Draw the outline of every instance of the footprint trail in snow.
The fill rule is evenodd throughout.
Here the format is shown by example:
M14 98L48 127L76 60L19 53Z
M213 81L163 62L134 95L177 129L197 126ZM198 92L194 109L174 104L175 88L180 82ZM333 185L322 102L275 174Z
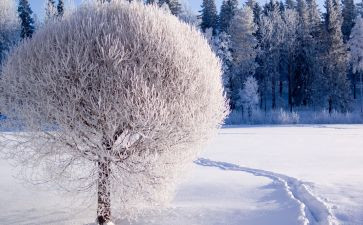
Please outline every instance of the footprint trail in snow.
M339 225L338 221L332 212L332 207L330 206L319 197L313 194L311 190L308 185L302 181L295 178L280 174L269 171L262 170L243 167L230 163L213 161L205 158L201 158L195 161L196 164L201 166L216 167L223 170L246 172L254 175L269 178L287 192L288 196L295 201L300 207L300 215L299 220L301 225Z

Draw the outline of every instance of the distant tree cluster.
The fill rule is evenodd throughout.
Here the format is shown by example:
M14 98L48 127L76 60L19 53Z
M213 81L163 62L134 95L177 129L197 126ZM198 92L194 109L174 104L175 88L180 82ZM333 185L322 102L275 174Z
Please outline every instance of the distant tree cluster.
M237 0L224 0L218 15L216 8L215 0L203 0L200 18L200 27L207 35L217 55L222 59L224 67L224 85L232 109L241 110L246 100L243 95L245 82L251 83L250 76L257 79L259 104L260 108L266 111L281 108L288 108L292 111L295 107L308 107L316 109L326 109L330 112L335 111L345 112L351 110L353 100L357 98L357 94L359 78L362 72L358 69L362 63L361 52L363 52L361 30L361 20L356 16L363 13L363 3L354 4L354 0L345 0L341 3L337 0L325 0L325 13L320 13L316 0L286 0L286 2L270 1L262 7L255 0L249 0L240 8Z
M30 4L28 0L19 0L17 8L16 10L16 1L12 0L1 0L0 3L0 65L11 48L18 42L22 39L31 38L37 27L42 25L38 23L36 16L33 12L31 8ZM62 18L64 14L65 10L64 4L64 0L58 0L57 4L54 0L45 0L45 17L43 21L45 23L51 20L58 18Z

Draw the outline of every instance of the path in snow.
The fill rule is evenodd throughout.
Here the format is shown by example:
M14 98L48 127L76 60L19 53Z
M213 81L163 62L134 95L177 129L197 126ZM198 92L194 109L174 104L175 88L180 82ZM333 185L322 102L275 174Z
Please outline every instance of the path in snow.
M223 170L238 171L249 173L258 176L266 177L272 180L283 188L291 198L297 202L300 206L300 215L301 215L298 219L302 225L339 225L339 223L332 212L332 207L327 205L322 199L312 193L310 189L307 184L295 178L280 174L268 171L243 167L233 164L222 162L212 161L208 159L201 158L197 160L196 159L195 163L202 166L215 167L219 168Z

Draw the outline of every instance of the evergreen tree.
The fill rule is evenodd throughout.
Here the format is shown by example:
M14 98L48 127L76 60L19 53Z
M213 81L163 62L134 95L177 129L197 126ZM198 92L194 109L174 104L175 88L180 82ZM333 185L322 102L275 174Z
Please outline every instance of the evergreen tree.
M297 106L302 105L306 105L310 102L310 98L312 94L312 85L314 72L311 66L314 62L313 58L314 52L314 45L310 34L309 25L309 16L307 6L305 0L297 0L297 9L299 17L298 24L297 35L297 39L296 44L297 44L295 64L295 72L294 83L292 92L293 104Z
M279 3L275 0L270 0L269 2L264 5L263 11L264 15L268 15L270 13L268 12L277 11L279 12L280 8Z
M54 0L47 0L45 7L45 21L47 21L55 19L57 15L57 8Z
M343 17L342 30L344 42L347 42L350 36L351 30L353 28L356 15L354 0L343 0L343 6L342 15Z
M219 31L222 32L227 32L230 25L230 23L235 14L236 11L238 7L238 0L224 0L222 4L220 13L219 18Z
M159 6L163 6L161 5L166 4L170 10L170 11L173 15L178 16L181 12L181 5L178 0L159 0Z
M349 82L347 75L347 50L343 42L343 35L341 31L341 27L342 21L338 2L333 0L326 0L325 3L326 12L324 16L325 39L324 48L322 72L322 83L320 84L323 94L318 97L323 101L324 106L328 108L330 113L334 110L344 111L348 111L351 101Z
M201 19L201 23L200 26L203 32L204 32L209 28L211 28L213 30L213 34L216 34L217 26L218 19L216 6L215 1L216 0L203 0L201 7L202 7L201 11L199 12L201 13L199 17L197 17Z
M233 63L233 68L232 85L231 83L232 91L232 104L237 102L239 97L239 93L242 87L243 83L248 76L253 76L257 67L256 61L257 51L257 47L258 43L256 37L253 35L256 31L256 27L253 20L253 10L249 7L245 6L242 10L237 10L235 15L231 22L229 30L229 34L231 35L231 40Z
M256 32L254 34L258 41L258 43L260 43L261 37L260 25L261 19L262 9L258 3L255 3L253 7L249 6L251 5L246 5L252 8L254 17L254 22L256 26Z
M283 2L281 0L279 4L280 13L282 13L283 14L285 10L285 6Z
M231 99L232 93L231 81L232 77L231 71L231 67L233 63L233 59L231 51L231 46L232 46L230 38L230 35L225 32L220 32L214 41L213 48L217 56L221 59L222 63L222 67L223 73L222 79L226 95L229 100Z
M351 37L348 43L348 44L350 51L350 60L352 67L352 72L355 74L359 74L360 91L361 105L361 112L363 112L363 78L362 80L363 72L363 20L361 16L357 16L356 22L351 32Z
M286 0L285 5L286 9L292 9L290 10L296 9L296 2L293 0Z
M21 38L26 38L30 37L31 38L34 31L34 20L32 17L32 13L33 13L30 7L28 0L19 0L18 11L21 23Z
M363 18L363 0L362 1L356 4L356 10L357 14L361 15Z
M63 17L64 13L64 1L62 0L58 0L57 10L57 14L59 17Z
M281 60L282 54L284 50L285 40L285 25L283 19L281 15L278 7L272 7L273 11L267 10L265 15L261 18L261 32L260 53L258 56L259 67L258 70L258 75L257 77L260 83L261 103L261 107L267 110L268 94L271 93L271 108L276 110L277 104L277 100L276 96L277 90L277 83L280 79Z
M293 109L294 100L293 95L293 91L296 87L295 80L296 65L297 51L297 32L299 25L299 17L298 12L294 9L286 9L283 18L285 22L285 33L283 49L282 53L282 64L280 74L285 75L282 80L287 80L288 96L288 105L291 112ZM280 97L282 97L282 90L281 79L280 82Z
M10 49L19 39L19 32L20 28L19 19L17 15L16 10L15 1L11 0L1 0L0 3L0 67L2 63L2 62L5 57L5 56Z
M257 4L256 0L247 0L245 4L247 5L245 6L251 7L249 8L254 9L255 5Z

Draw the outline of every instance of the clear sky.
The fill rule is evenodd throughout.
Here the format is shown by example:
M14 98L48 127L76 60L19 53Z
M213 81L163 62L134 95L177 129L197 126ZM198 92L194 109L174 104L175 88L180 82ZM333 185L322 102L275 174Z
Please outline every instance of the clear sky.
M42 18L44 13L44 5L45 0L29 0L30 3L33 10L37 15L40 18ZM200 9L200 6L202 2L202 0L184 0L190 7L192 9L196 12ZM216 0L218 7L221 5L222 0ZM74 0L75 3L78 4L83 1L81 0ZM67 3L67 0L64 1ZM261 0L264 1L266 0ZM57 3L57 0L56 1Z

